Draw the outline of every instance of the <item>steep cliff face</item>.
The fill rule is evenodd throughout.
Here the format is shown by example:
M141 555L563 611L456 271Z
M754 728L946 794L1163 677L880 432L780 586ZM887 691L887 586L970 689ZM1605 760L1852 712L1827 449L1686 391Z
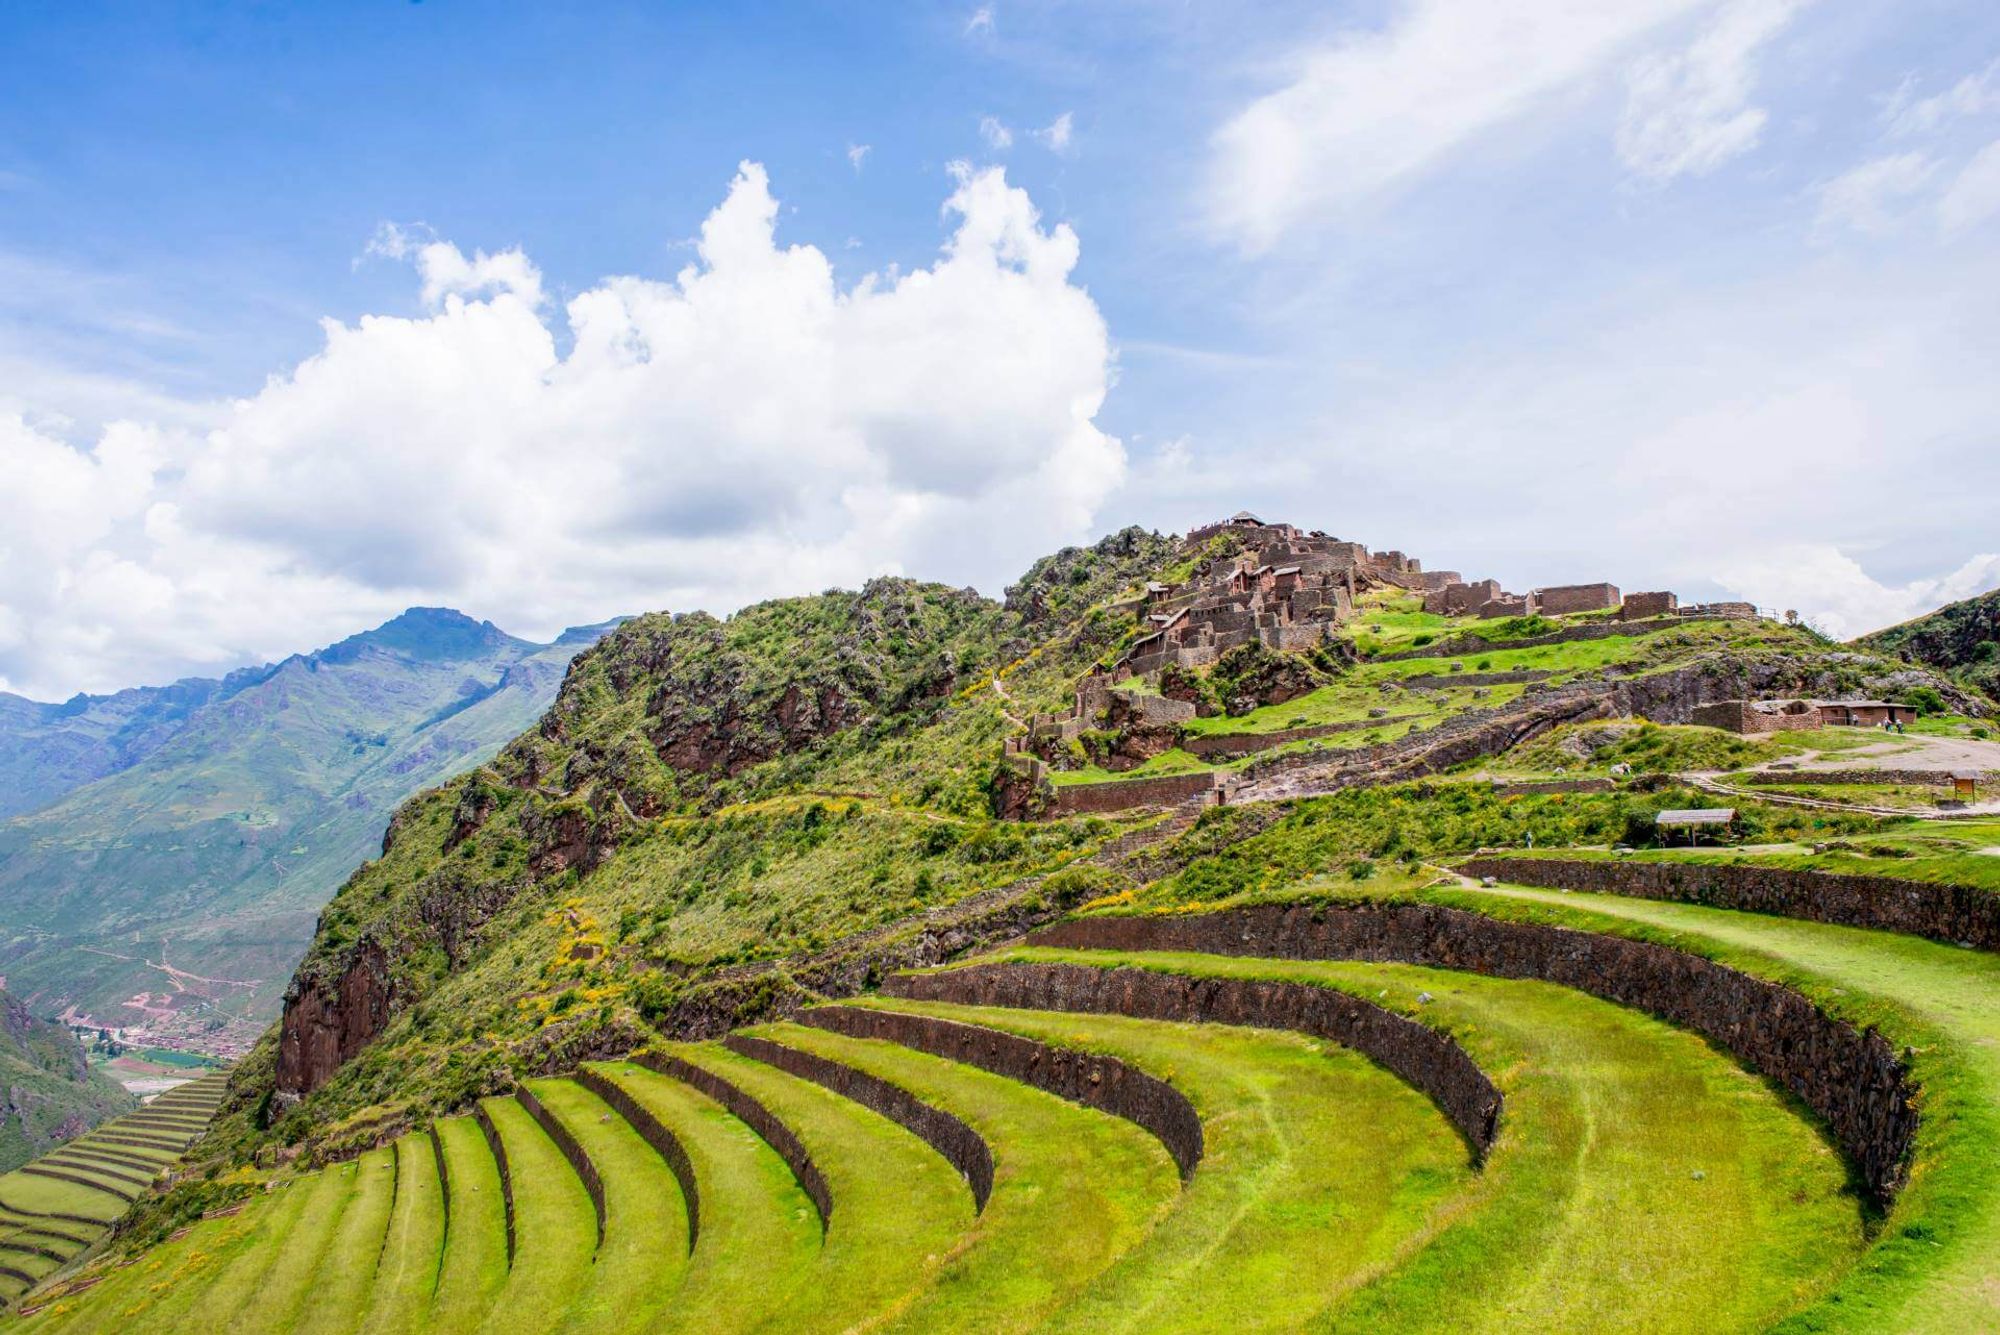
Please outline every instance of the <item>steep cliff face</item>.
M295 978L285 997L278 1044L275 1085L279 1105L285 1108L325 1082L340 1065L354 1056L385 1027L394 998L394 986L385 949L370 937L348 952L344 967L332 976L304 975Z

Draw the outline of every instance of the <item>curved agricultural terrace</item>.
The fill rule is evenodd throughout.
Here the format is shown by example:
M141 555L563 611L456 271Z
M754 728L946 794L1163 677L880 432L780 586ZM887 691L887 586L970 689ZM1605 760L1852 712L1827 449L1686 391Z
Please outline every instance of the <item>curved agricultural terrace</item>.
M166 1331L211 1324L255 1330L1525 1330L1988 1329L1999 1323L2000 1175L1989 1150L2000 1113L2000 961L1983 951L1834 922L1849 886L1792 905L1794 916L1452 877L1421 890L1175 913L1107 912L1070 919L1017 946L945 968L892 975L877 994L705 1043L671 1045L529 1084L348 1162L278 1180L237 1215L203 1221L138 1259L44 1289L19 1318L32 1329ZM23 1285L58 1267L27 1230L51 1225L46 1194L8 1198ZM128 1185L82 1145L64 1163L103 1182L96 1218L116 1214Z
M0 1301L10 1304L91 1252L136 1199L144 1195L206 1127L225 1093L227 1076L219 1071L168 1091L140 1109L115 1119L0 1178Z

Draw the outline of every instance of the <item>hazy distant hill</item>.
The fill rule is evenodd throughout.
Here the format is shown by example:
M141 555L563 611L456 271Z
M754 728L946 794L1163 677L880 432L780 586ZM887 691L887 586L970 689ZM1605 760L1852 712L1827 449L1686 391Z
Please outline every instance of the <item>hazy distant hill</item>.
M382 626L319 651L227 677L42 707L8 696L1 745L11 771L34 771L54 802L0 823L0 963L10 987L43 1013L74 1010L106 1025L147 1024L167 1034L214 1031L252 1036L273 1013L286 976L309 940L317 912L355 863L376 850L387 815L402 798L483 760L537 717L553 698L570 657L599 638L609 625L568 631L553 645L535 645L448 609L412 609Z
M0 1106L0 1172L7 1172L134 1105L136 1101L116 1081L88 1066L83 1049L65 1026L36 1018L14 997L0 991L0 1090L5 1092Z

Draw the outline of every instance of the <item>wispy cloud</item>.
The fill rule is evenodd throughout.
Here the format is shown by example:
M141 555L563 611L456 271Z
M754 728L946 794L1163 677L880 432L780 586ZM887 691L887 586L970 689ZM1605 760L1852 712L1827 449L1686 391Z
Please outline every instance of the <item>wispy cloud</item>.
M872 146L867 144L848 143L846 150L846 155L854 171L860 173L871 150Z
M1253 101L1213 135L1205 204L1214 230L1252 252L1266 249L1309 216L1346 210L1404 186L1436 168L1474 138L1543 106L1555 95L1599 74L1668 24L1712 7L1711 0L1421 0L1395 5L1389 23L1376 30L1356 30L1296 54L1294 75L1284 86Z
M1056 117L1050 125L1033 132L1036 138L1051 151L1060 155L1068 152L1072 147L1074 135L1073 113L1066 111Z
M1906 151L1865 161L1818 188L1819 201L1816 228L1822 237L1835 230L1850 229L1878 237L1895 229L1907 216L1916 198L1923 193L1935 175L1938 163L1926 154Z
M1764 129L1768 113L1749 102L1756 80L1758 54L1811 0L1733 0L1682 50L1649 54L1639 59L1629 73L1627 102L1616 133L1616 148L1623 165L1640 176L1654 180L1703 174L1754 148Z
M982 117L979 123L979 132L986 145L995 151L1004 151L1012 147L1014 140L1013 131L997 118L989 115Z
M1934 132L1958 120L2000 110L2000 59L1977 72L1966 76L1942 92L1926 97L1917 97L1918 81L1915 76L1906 77L1884 106L1882 118L1890 133L1906 135Z
M1939 223L1948 235L1963 233L2000 216L2000 139L1987 145L1964 166L1939 200Z
M979 6L972 11L967 20L964 29L964 34L969 37L993 35L995 28L995 12L992 6Z

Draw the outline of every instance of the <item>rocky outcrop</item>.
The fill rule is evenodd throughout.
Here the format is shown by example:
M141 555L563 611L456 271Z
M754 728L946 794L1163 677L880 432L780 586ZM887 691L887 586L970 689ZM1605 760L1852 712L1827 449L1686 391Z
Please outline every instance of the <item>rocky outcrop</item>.
M1509 857L1474 857L1459 866L1463 874L1519 884L1695 904L1915 935L1945 943L2000 951L2000 896L1981 888L1868 875L1850 875L1742 864Z
M1166 1082L1106 1055L1063 1048L976 1025L892 1011L837 1005L812 1009L797 1016L798 1022L851 1037L881 1039L985 1070L1127 1120L1154 1134L1174 1160L1184 1180L1191 1176L1205 1152L1201 1120L1186 1097Z
M1350 994L1323 987L1256 980L1193 977L1137 968L1107 968L1081 964L993 963L915 974L897 974L884 981L885 995L970 1005L1132 1016L1181 1023L1218 1023L1293 1031L1331 1040L1369 1057L1432 1099L1470 1146L1476 1159L1489 1151L1503 1102L1499 1090L1450 1036Z
M1666 945L1579 930L1504 920L1469 911L1425 904L1378 903L1357 905L1272 905L1173 917L1110 916L1069 920L1032 937L1035 943L1070 948L1195 952L1232 956L1393 962L1556 983L1650 1013L1702 1035L1795 1095L1824 1121L1861 1181L1878 1205L1892 1200L1906 1179L1918 1122L1915 1089L1906 1066L1883 1034L1838 1020L1796 991Z
M323 1084L340 1065L354 1056L387 1025L395 995L387 951L374 938L365 938L347 954L344 966L331 978L299 973L288 989L281 1018L275 1080L277 1102L287 1107Z

